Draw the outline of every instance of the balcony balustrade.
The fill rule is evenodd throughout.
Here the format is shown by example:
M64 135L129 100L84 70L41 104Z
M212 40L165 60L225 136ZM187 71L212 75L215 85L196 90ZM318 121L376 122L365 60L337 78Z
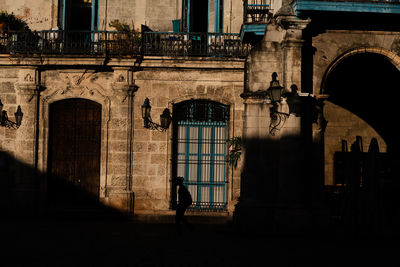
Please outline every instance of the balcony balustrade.
M249 45L242 44L238 34L212 33L188 33L154 32L132 33L103 31L87 32L43 31L37 32L14 32L2 33L0 36L0 54L41 55L70 55L93 56L124 57L134 57L139 55L148 56L169 56L173 57L180 56L223 57L228 57L241 58L246 56L250 49Z
M243 2L244 6L243 11L244 9L243 22L244 24L249 23L266 23L267 21L268 13L270 13L271 7L271 5L270 0L244 0Z

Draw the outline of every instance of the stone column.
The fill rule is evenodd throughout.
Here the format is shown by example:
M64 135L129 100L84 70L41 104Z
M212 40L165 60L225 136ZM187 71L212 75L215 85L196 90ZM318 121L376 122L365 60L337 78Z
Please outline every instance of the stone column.
M126 68L114 70L114 80L112 87L114 94L111 99L111 115L110 124L108 128L109 136L108 144L109 146L107 182L104 202L108 205L112 206L118 209L133 213L133 207L132 174L132 164L133 158L132 153L133 131L133 103L134 95L138 87L134 85L131 76L130 70Z
M245 113L244 142L245 152L242 179L242 192L236 212L239 225L249 230L254 229L258 231L275 232L299 231L310 224L310 214L308 204L309 177L305 176L305 145L305 125L303 106L303 100L297 88L301 84L302 44L302 31L310 21L298 20L289 5L285 5L276 14L276 18L269 23L263 40L250 54L248 90L241 95L245 100ZM278 110L277 118L271 117L272 105L266 90L273 72L277 72L283 86L284 97L282 101L275 104L274 109Z
M304 125L305 110L303 110L303 106L304 98L299 96L298 88L301 84L302 46L303 46L302 33L303 29L308 25L309 21L297 19L293 11L289 5L283 5L276 15L276 21L283 28L284 32L283 40L281 41L282 57L282 82L284 93L287 93L287 101L281 101L281 108L287 109L290 114L279 132L279 158L278 193L275 217L277 230L285 232L288 231L297 231L309 225L311 221L308 201L310 190L309 191L311 177L306 174L306 154L307 149L306 142L306 129L307 125Z
M43 184L42 176L38 166L38 116L38 107L39 91L40 87L37 86L36 77L38 72L34 69L22 69L19 73L19 79L15 86L17 95L16 100L16 107L20 106L23 113L22 125L14 131L16 144L14 157L18 166L15 171L15 209L29 214L30 213L34 214L40 212L44 206L44 196L45 192L42 192ZM14 121L15 110L9 110L9 118Z
M234 217L236 225L245 231L254 231L271 232L274 228L274 211L277 189L277 181L279 153L279 139L275 136L269 134L270 124L270 109L272 105L268 97L267 90L266 91L246 92L241 95L244 99L245 104L243 138L244 143L243 150L243 164L241 182L241 193L238 204L236 205Z

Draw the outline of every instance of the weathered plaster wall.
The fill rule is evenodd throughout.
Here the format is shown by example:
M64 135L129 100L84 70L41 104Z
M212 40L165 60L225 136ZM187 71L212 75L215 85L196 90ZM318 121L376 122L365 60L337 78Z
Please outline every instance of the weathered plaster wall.
M141 24L149 26L153 31L173 31L172 20L181 19L182 13L182 0L166 0L162 1L156 0L100 0L99 5L99 30L112 30L113 28L109 27L109 23L116 19L131 26L136 30L140 30ZM57 26L58 8L58 0L0 0L0 9L14 14L28 23L29 27L33 30L49 30ZM224 32L228 32L239 33L243 20L243 4L241 0L225 0L224 5ZM214 22L210 16L210 21L209 26L212 26ZM209 27L211 32L214 31L213 27Z
M53 27L57 26L57 0L0 0L0 11L6 11L9 13L14 13L18 17L22 19L27 22L28 26L33 30L48 30Z
M100 29L105 30L111 30L108 23L116 19L131 26L136 30L140 30L141 24L149 26L153 31L172 31L172 20L181 18L181 5L180 1L174 0L167 0L163 1L155 0L133 0L135 1L127 0L109 0L100 2Z
M283 52L281 48L281 43L283 39L284 33L282 28L275 24L269 24L267 29L268 33L264 36L263 40L256 45L252 50L248 58L247 81L247 86L246 90L253 91L264 90L264 91L268 89L272 74L275 71L278 75L278 80L282 80L283 66Z
M155 31L173 31L172 20L182 19L182 0L167 0L163 1L155 0L137 0L133 1L123 0L109 0L107 6L105 1L100 3L100 12L101 16L100 27L102 29L108 29L108 23L113 20L117 19L132 26L133 25L135 29L140 29L140 25L143 24L148 26ZM224 32L233 33L239 33L243 20L243 4L241 0L224 0ZM209 21L209 31L214 33L214 19L213 12L210 12ZM209 9L213 8L213 0ZM107 24L106 28L103 27Z
M239 0L225 0L224 3L224 32L231 33L239 33L241 28L241 26L243 23L243 1Z

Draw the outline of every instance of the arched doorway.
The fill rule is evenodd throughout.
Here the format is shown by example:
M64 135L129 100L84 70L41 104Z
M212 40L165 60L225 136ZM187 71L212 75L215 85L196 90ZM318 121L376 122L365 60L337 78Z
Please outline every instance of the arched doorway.
M56 202L73 203L78 204L93 200L97 201L99 197L100 171L101 127L101 105L90 100L74 98L55 102L50 105L49 130L48 173L49 173L48 186L48 196L50 201Z
M384 55L373 53L358 53L345 57L330 70L324 84L323 93L329 96L324 103L324 115L328 123L324 133L325 167L325 183L334 187L336 196L341 199L334 205L338 204L337 212L347 225L366 231L382 231L385 227L395 224L396 207L399 200L397 192L399 188L400 158L400 141L397 135L395 118L398 108L400 71Z
M397 135L393 129L393 115L397 113L398 99L400 92L398 82L400 78L400 71L383 55L371 53L359 53L342 59L329 74L325 82L324 93L329 95L329 101L338 106L345 109L364 120L369 125L383 138L387 145L388 152L394 152L400 150L400 140L398 140Z
M189 190L192 196L193 202L191 208L197 210L212 210L216 211L225 210L227 205L226 190L227 179L226 170L227 130L229 118L229 106L215 102L206 100L189 100L174 105L173 110L174 117L173 126L173 177L184 177L184 184ZM172 187L172 207L176 206L176 186L173 182Z

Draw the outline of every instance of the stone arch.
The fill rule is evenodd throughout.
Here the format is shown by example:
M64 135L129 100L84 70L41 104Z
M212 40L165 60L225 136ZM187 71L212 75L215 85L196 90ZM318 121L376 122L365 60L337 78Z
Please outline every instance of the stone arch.
M170 104L175 104L186 101L191 100L207 100L211 101L218 102L225 105L231 105L234 103L233 99L227 99L229 98L215 96L214 94L211 94L206 96L200 95L192 96L194 95L188 95L180 96L175 98L170 101Z
M400 143L393 129L392 118L389 114L397 114L397 104L400 94L397 89L397 84L400 77L399 60L398 55L383 49L374 49L355 49L347 52L336 58L326 71L321 91L324 96L323 115L328 122L324 132L326 177L331 182L335 180L333 169L336 163L334 154L343 150L341 142L345 141L351 144L360 136L363 141L363 147L365 152L371 140L376 139L382 152L397 160Z
M319 89L319 94L323 95L326 91L326 83L327 79L334 69L345 59L351 56L358 54L368 53L377 54L384 56L390 62L400 71L400 56L393 52L383 48L370 47L367 47L363 48L356 48L348 51L344 53L339 56L329 65L324 74L321 80L321 83Z

